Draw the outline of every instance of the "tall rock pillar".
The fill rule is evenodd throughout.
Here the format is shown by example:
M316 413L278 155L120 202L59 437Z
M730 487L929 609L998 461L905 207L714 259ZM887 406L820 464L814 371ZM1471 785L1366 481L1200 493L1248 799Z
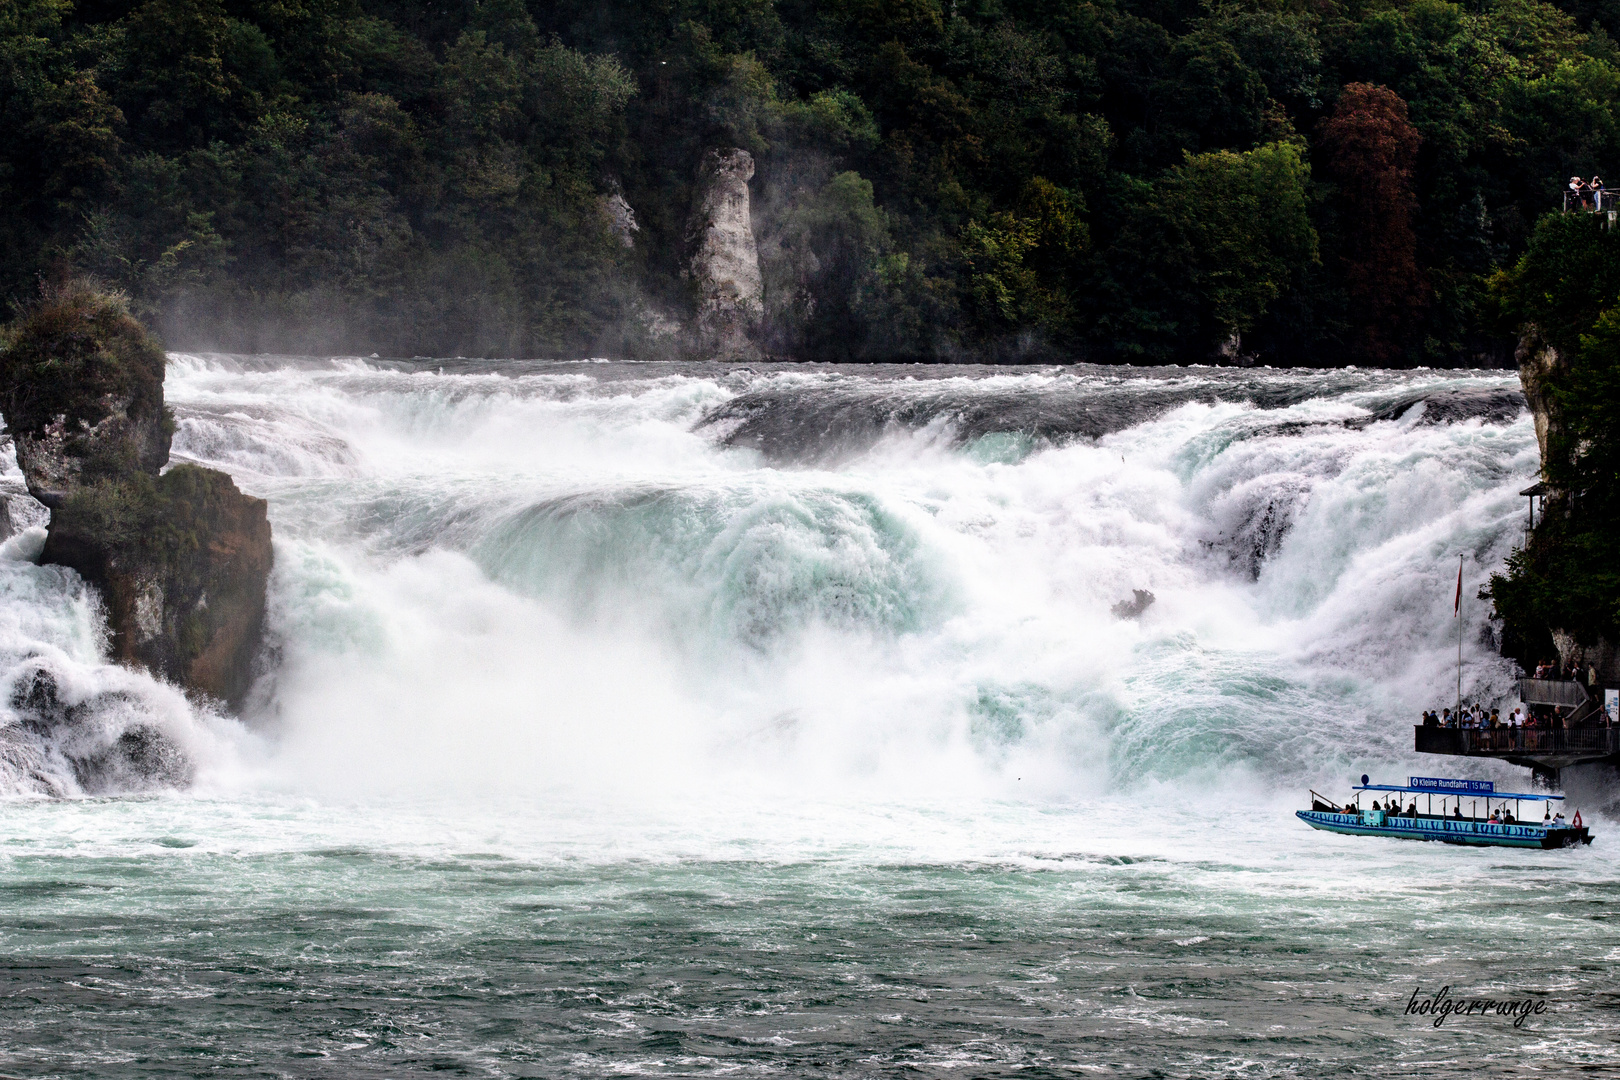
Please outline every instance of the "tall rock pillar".
M723 359L751 358L760 355L755 341L763 310L763 286L751 217L749 182L756 168L749 152L735 149L707 151L700 165L694 210L686 236L689 253L686 274L697 291L697 307L691 334L694 351Z

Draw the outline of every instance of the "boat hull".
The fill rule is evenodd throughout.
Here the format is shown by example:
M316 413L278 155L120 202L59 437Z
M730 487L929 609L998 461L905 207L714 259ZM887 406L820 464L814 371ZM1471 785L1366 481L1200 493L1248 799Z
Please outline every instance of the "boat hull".
M1314 828L1349 835L1380 836L1478 846L1522 847L1550 849L1590 844L1592 839L1587 828L1547 829L1537 825L1491 823L1433 817L1410 817L1362 813L1345 814L1321 811L1296 811L1296 815Z

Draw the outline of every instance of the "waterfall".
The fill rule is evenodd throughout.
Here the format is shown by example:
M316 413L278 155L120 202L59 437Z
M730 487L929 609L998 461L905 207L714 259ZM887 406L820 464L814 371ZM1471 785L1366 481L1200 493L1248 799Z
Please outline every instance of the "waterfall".
M1503 373L1069 368L1032 369L374 361L173 355L165 388L178 420L173 457L228 470L245 491L268 499L277 545L264 673L240 722L104 659L93 598L69 571L32 564L40 529L25 530L0 548L0 788L60 795L199 785L634 791L699 783L1051 794L1233 773L1291 782L1411 756L1411 722L1451 684L1455 555L1466 556L1465 697L1494 702L1509 692L1511 671L1485 641L1486 605L1471 596L1521 537L1519 489L1537 470L1535 434ZM1136 619L1114 613L1137 589L1156 598Z

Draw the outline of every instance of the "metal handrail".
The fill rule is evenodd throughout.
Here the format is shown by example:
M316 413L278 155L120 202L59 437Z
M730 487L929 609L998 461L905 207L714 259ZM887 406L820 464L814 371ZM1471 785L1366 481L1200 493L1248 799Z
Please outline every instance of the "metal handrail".
M1603 189L1594 191L1587 189L1577 192L1566 187L1563 192L1563 213L1571 212L1571 199L1577 200L1576 209L1597 213L1615 213L1617 198L1620 194ZM1591 203L1587 203L1590 195Z
M1607 755L1620 753L1620 727L1456 729L1452 728L1424 728L1418 725L1418 730L1426 733L1423 741L1434 743L1442 740L1453 744L1459 753L1553 752L1572 751Z

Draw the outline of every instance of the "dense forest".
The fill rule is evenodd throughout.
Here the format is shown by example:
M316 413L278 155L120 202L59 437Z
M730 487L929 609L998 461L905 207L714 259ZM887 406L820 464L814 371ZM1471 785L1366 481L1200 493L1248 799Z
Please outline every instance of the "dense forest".
M15 311L49 279L86 274L123 290L175 347L511 356L659 354L694 303L684 270L697 164L709 148L744 148L758 166L750 186L765 298L759 345L769 355L824 359L1075 359L1148 363L1242 359L1294 364L1506 363L1512 350L1487 282L1517 259L1572 173L1588 177L1620 159L1620 1L1272 0L433 0L0 0L0 298Z

